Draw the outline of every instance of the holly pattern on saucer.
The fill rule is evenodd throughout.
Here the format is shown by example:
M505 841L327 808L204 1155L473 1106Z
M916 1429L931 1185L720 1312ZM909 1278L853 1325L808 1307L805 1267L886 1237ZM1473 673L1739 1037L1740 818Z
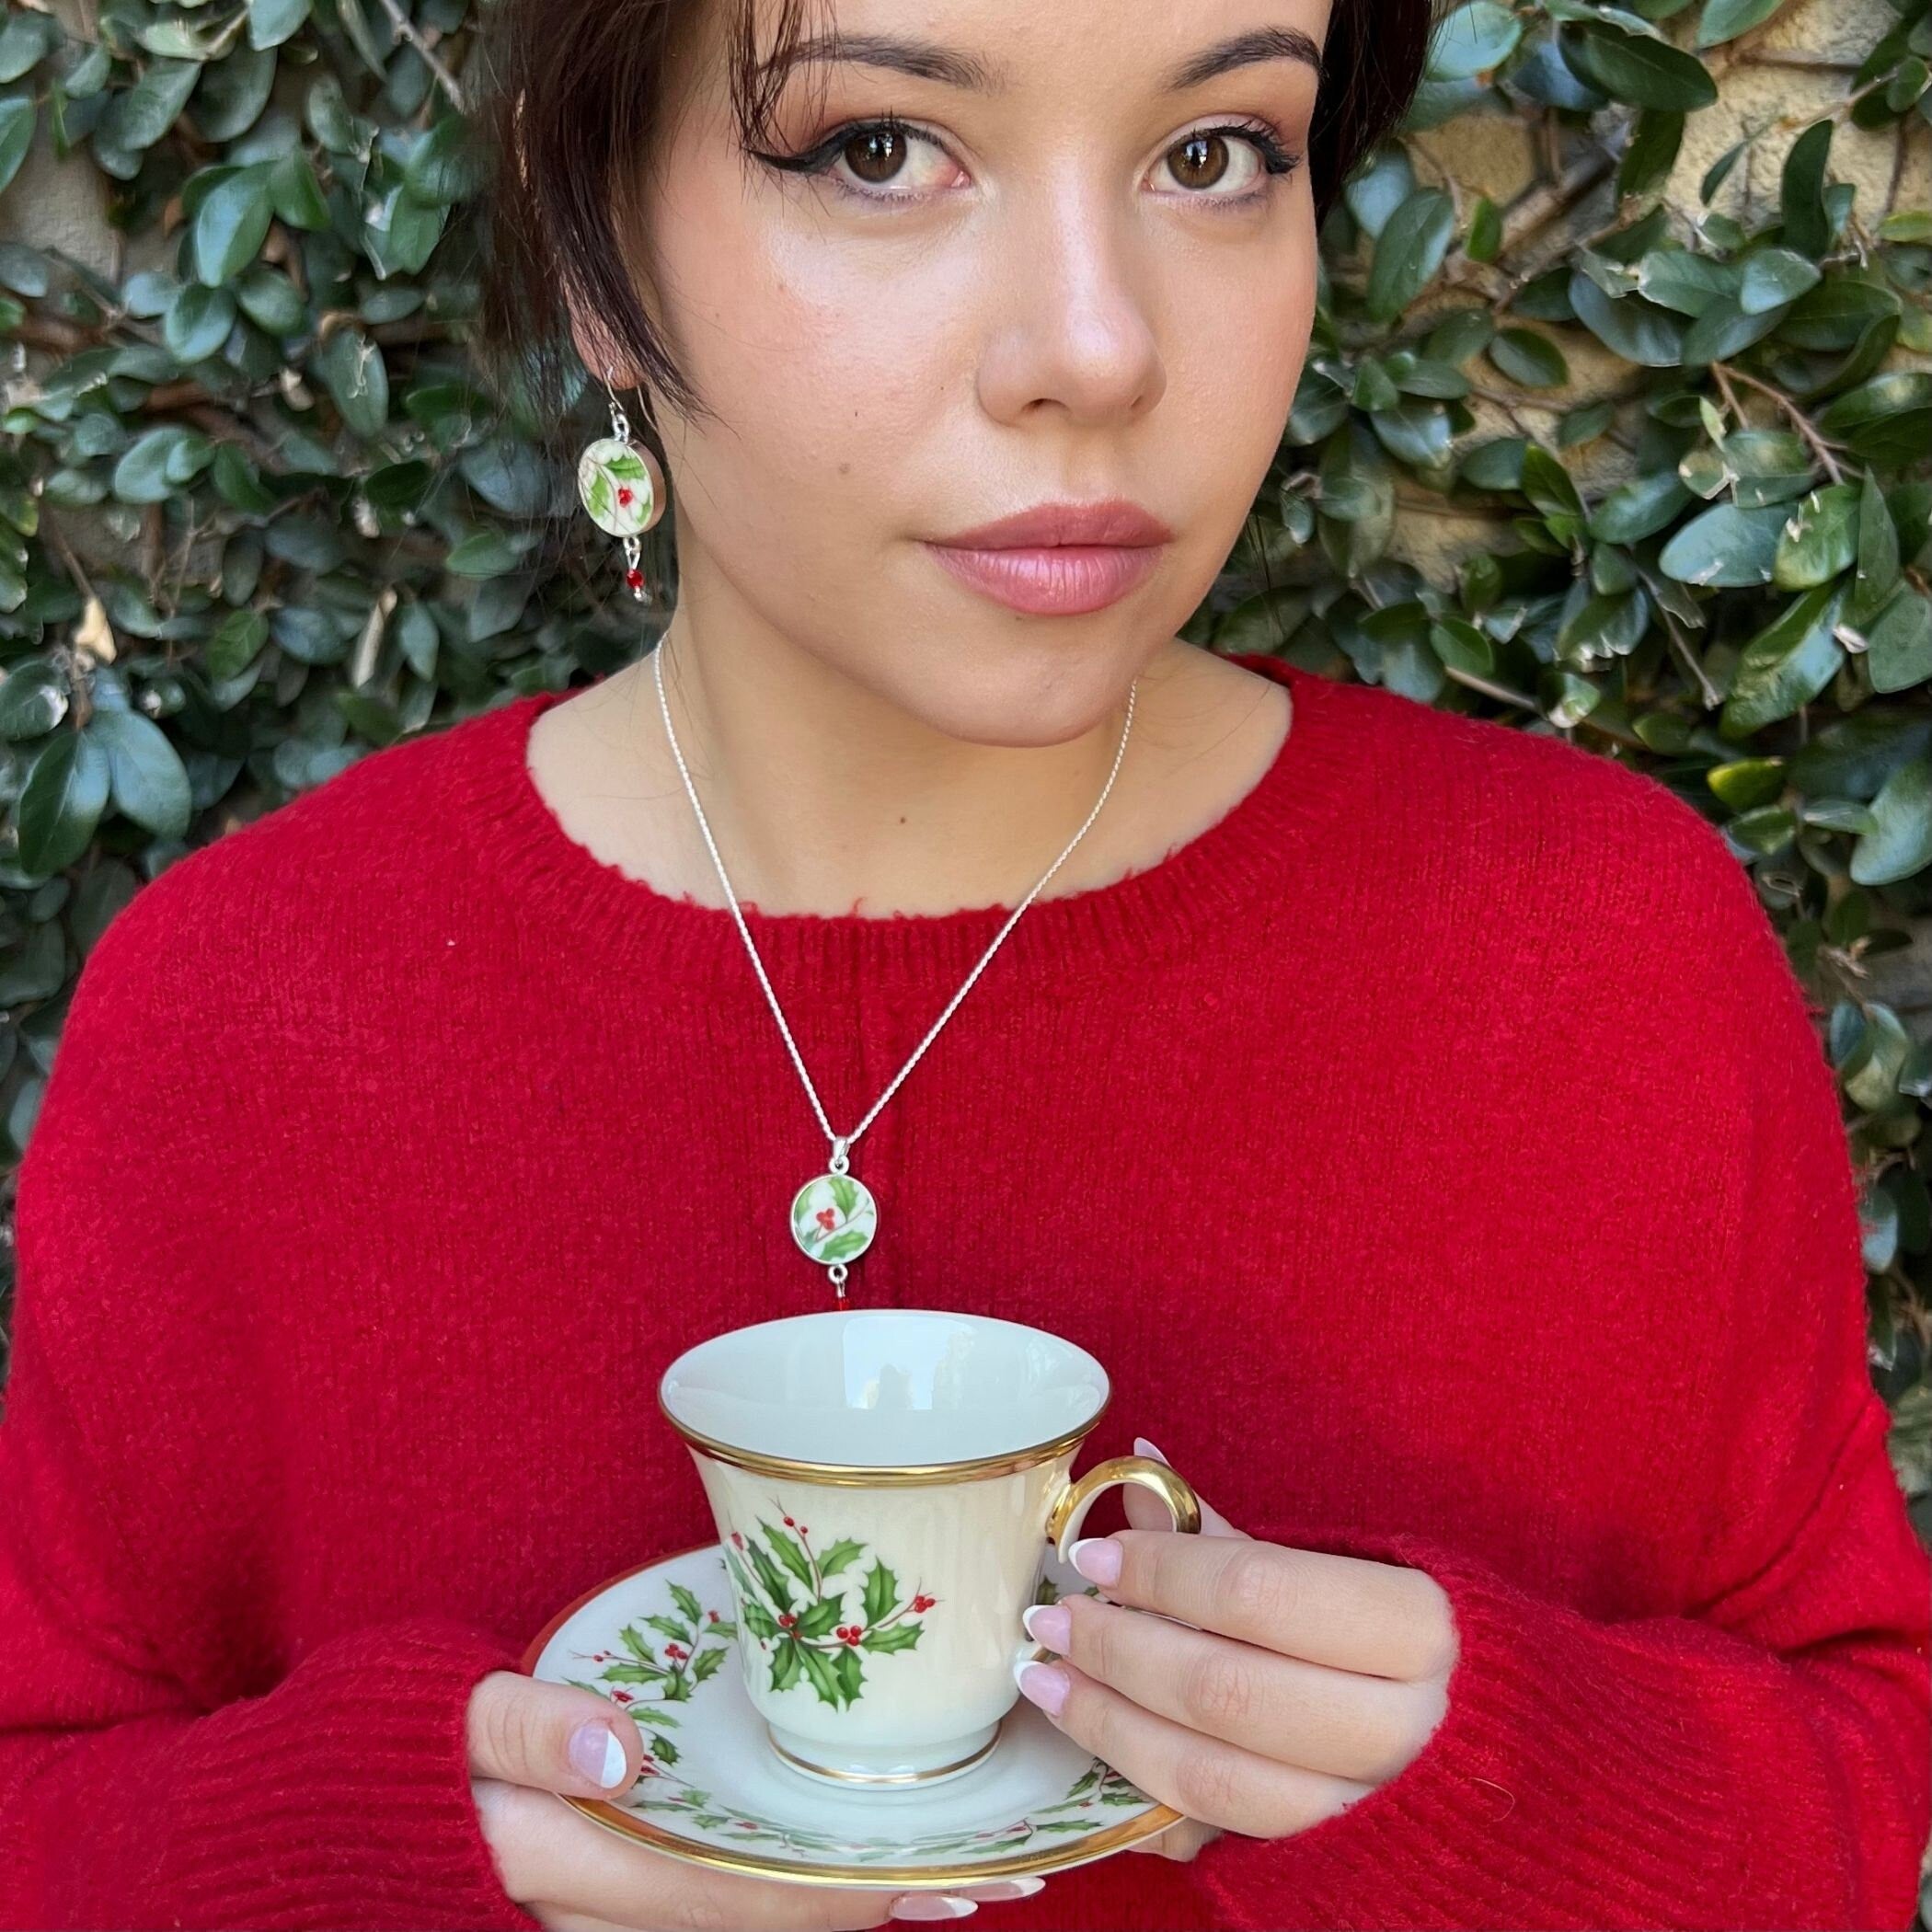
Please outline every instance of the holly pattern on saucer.
M938 1600L916 1589L903 1598L895 1572L876 1557L864 1576L859 1606L855 1613L845 1607L852 1582L832 1583L866 1554L864 1544L842 1537L821 1553L812 1548L809 1528L779 1507L783 1527L759 1518L769 1548L734 1528L723 1554L737 1591L742 1626L769 1657L770 1687L776 1692L808 1681L822 1702L847 1708L863 1695L865 1681L860 1651L882 1654L914 1650L925 1627L920 1620Z
M607 1828L666 1853L709 1864L729 1854L733 1868L783 1880L846 1873L850 1882L900 1889L944 1889L978 1872L1055 1871L1110 1856L1167 1827L1178 1815L1062 1733L1023 1699L1008 1714L993 1754L971 1771L922 1793L825 1790L776 1764L730 1647L743 1640L748 1627L727 1613L728 1564L735 1558L753 1577L757 1567L728 1542L682 1551L616 1578L558 1625L528 1666L538 1678L569 1683L604 1696L640 1725L645 1743L640 1774L615 1800L566 1800ZM1096 1591L1049 1551L1034 1602ZM761 1524L760 1544L771 1562L771 1525Z

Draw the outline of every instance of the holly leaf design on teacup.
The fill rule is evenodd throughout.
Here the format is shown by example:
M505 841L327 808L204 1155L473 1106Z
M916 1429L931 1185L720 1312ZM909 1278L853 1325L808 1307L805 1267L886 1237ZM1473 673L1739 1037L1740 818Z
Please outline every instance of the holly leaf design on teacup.
M896 1572L876 1557L860 1584L860 1609L847 1620L846 1598L853 1585L834 1583L833 1577L849 1570L865 1552L865 1545L849 1537L835 1541L821 1558L811 1547L810 1528L779 1507L783 1527L762 1516L757 1523L770 1548L741 1531L730 1531L723 1550L726 1566L740 1600L740 1621L768 1658L771 1689L780 1692L809 1682L821 1701L843 1708L858 1700L867 1683L859 1652L891 1653L915 1649L924 1626L919 1620L938 1600L917 1590L903 1599ZM794 1581L808 1593L802 1600L794 1589Z
M820 1574L828 1577L837 1574L863 1553L863 1545L846 1538L834 1544L820 1560Z

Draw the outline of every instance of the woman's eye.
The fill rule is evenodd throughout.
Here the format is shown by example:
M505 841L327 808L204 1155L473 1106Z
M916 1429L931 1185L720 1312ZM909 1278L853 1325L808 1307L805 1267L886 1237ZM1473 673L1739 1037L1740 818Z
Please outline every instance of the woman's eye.
M835 185L874 199L907 199L943 184L948 157L936 141L901 124L886 122L857 126L836 137L825 159L826 170ZM832 171L834 165L846 171L845 176Z
M1185 196L1221 201L1244 201L1266 191L1264 177L1288 174L1297 163L1271 134L1256 128L1219 127L1194 131L1164 153L1160 163Z

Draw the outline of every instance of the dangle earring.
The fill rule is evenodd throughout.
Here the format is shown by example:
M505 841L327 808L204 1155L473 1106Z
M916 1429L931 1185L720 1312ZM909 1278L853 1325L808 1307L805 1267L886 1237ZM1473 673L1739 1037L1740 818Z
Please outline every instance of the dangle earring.
M611 433L590 443L580 458L577 479L580 499L595 525L621 540L627 565L626 583L636 600L643 601L646 585L640 563L642 533L661 520L667 492L661 466L649 449L632 442L628 420L618 402L606 370L604 383L610 400Z

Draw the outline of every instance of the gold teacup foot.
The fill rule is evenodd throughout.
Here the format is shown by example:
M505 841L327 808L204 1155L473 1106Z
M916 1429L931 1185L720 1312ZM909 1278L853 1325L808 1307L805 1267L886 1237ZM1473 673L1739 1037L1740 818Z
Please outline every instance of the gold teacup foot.
M829 1763L808 1754L826 1748L776 1728L767 1720L763 1724L768 1744L780 1761L801 1775L822 1783L846 1788L926 1788L940 1781L958 1777L984 1760L995 1750L1002 1728L998 1721L963 1741L963 1754L948 1755L944 1745L905 1754L908 1762L902 1766L874 1769L849 1763ZM926 1765L916 1761L926 1755L940 1756L943 1761Z

